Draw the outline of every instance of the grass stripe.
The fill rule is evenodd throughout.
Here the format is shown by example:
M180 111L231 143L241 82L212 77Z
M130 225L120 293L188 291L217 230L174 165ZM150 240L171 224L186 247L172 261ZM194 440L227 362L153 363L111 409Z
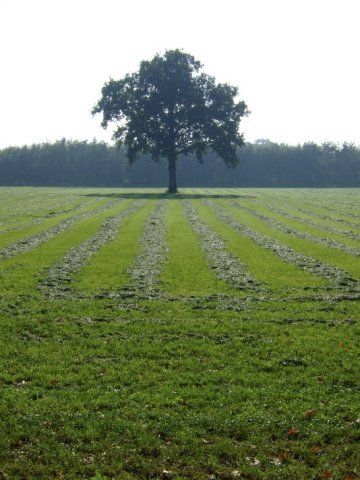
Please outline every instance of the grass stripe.
M89 259L106 244L114 240L123 219L137 211L143 201L138 199L126 209L120 208L116 215L107 216L96 233L84 242L69 251L61 260L51 267L45 279L41 284L42 291L48 296L52 298L57 298L70 297L75 293L73 289L73 277L76 272L80 271Z
M166 238L169 250L168 257L161 279L164 290L171 295L190 296L200 296L217 294L219 292L229 293L234 291L227 286L225 282L217 278L212 270L210 269L204 253L200 246L199 240L198 236L194 233L185 218L182 204L177 201L170 201L168 211L165 218L166 230Z
M315 251L324 257L323 253L326 248L292 236L271 229L260 220L228 204L224 204L225 212L218 203L210 203L216 210L220 218L225 220L228 223L237 231L251 238L259 244L272 251L285 260L295 264L318 275L323 276L338 287L342 287L353 285L354 281L345 270L333 265L330 261L322 263L310 253ZM328 260L333 259L334 255L345 256L345 253L335 251L332 255L324 256ZM307 248L303 248L305 243ZM356 274L359 275L359 269Z
M275 206L267 205L266 206L259 202L253 205L255 206L253 207L260 206L269 210L270 211L280 215L281 217L285 217L306 224L311 225L318 229L335 233L341 235L343 241L343 236L357 240L360 240L360 232L357 232L357 229L353 227L347 228L349 229L344 229L344 225L340 225L336 222L332 222L326 219L317 217L308 213L290 207L282 206L282 209Z
M251 215L260 219L268 226L272 229L293 235L297 237L306 239L313 242L325 245L330 248L334 248L348 253L351 255L360 256L359 243L354 240L348 239L344 239L341 235L332 233L324 237L327 234L319 229L301 223L301 222L291 219L285 218L278 214L274 213L263 207L252 208L238 202L233 202L232 205L243 210Z
M259 282L264 283L274 290L286 290L308 288L312 287L315 288L323 286L327 283L322 277L313 274L302 270L296 266L280 259L276 254L257 245L252 239L238 233L233 228L217 218L215 211L206 206L201 202L197 202L196 206L199 212L201 218L211 226L217 234L221 236L226 242L228 249L242 261L247 265L249 270Z
M347 212L345 207L342 211L337 208L335 210L329 206L326 197L316 197L315 201L312 200L298 199L293 195L277 199L272 195L266 195L263 199L266 203L289 206L299 211L312 216L316 216L335 223L342 223L358 229L360 228L360 224L354 220L359 218L359 215Z
M5 221L1 221L4 218L0 218L0 236L9 231L14 231L27 230L34 225L41 224L50 218L56 218L60 215L64 214L73 213L91 205L95 201L89 201L80 203L78 201L59 205L55 208L49 208L30 212L25 215L21 216L15 213Z
M114 205L115 201L109 202L104 201L96 203L95 206L87 206L74 215L72 214L65 214L44 224L28 229L27 233L31 232L33 235L28 235L10 244L0 250L0 259L6 259L26 252L38 247L42 243L57 235L63 231L69 229L77 222L84 218L98 214ZM20 236L14 234L18 232L10 232L15 238Z
M53 217L52 215L41 224L28 227L25 226L24 231L10 232L4 232L0 237L0 248L4 248L14 242L19 241L25 239L42 231L52 227L62 220L64 220L73 216L73 212L65 212L60 215ZM96 208L107 203L107 199L100 199L95 202L91 201L84 202L82 206L77 213L87 212L88 211Z
M129 275L131 279L129 287L137 292L137 294L148 298L157 297L160 292L161 283L160 282L160 276L167 254L167 244L165 236L165 228L164 219L168 205L168 199L162 195L155 208L147 218L140 241L140 250L129 270Z
M241 212L230 205L223 204L235 217L259 233L266 235L277 240L287 246L304 255L308 255L325 263L347 271L350 275L359 280L360 278L360 259L347 253L335 250L322 245L315 244L308 240L297 238L292 235L277 231L270 228L262 221L245 212Z
M106 292L119 290L129 283L129 277L128 270L139 252L140 244L140 237L143 232L145 220L153 210L156 203L152 200L148 200L144 206L138 211L124 220L121 225L120 230L115 240L106 245L94 255L85 267L74 278L76 289L88 294L100 294Z
M290 201L281 203L281 207L288 212L310 220L316 220L319 225L332 226L336 228L340 228L346 226L350 231L359 232L360 228L360 223L355 221L354 218L348 220L343 212L339 217L338 215L329 213L329 211L324 208L325 206L318 203L316 205L310 204L305 205L293 202ZM276 205L271 200L266 203L276 207Z
M63 231L34 250L25 253L16 257L8 259L1 263L0 268L1 290L3 294L7 296L30 295L36 298L41 294L37 288L46 275L46 270L58 261L71 248L79 244L96 233L104 219L125 208L128 202L122 202L113 209L106 210L94 217L84 219L73 225L71 229Z
M190 200L183 200L184 213L187 220L193 231L196 232L202 248L211 267L214 271L217 277L224 281L234 288L242 290L247 289L253 290L254 289L259 290L260 286L246 270L245 265L239 262L238 258L229 252L223 240L205 223L201 220L195 208Z

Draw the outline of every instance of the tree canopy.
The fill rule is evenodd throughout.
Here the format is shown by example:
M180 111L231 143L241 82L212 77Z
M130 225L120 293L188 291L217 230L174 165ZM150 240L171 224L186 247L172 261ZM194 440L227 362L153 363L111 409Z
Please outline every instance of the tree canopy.
M201 162L204 154L209 148L222 158L228 166L234 166L239 162L238 150L244 143L243 135L239 131L239 125L242 117L249 113L244 101L237 100L238 88L224 83L216 83L215 78L202 72L202 64L191 55L178 50L167 50L163 56L157 55L151 60L141 62L138 72L126 75L123 79L117 80L112 79L103 86L101 99L93 109L93 114L103 113L102 127L106 128L111 122L115 122L116 126L113 136L118 145L125 145L129 161L134 163L139 153L148 154L156 161L163 157L168 158L169 192L175 193L177 189L176 178L176 164L178 155L195 154Z

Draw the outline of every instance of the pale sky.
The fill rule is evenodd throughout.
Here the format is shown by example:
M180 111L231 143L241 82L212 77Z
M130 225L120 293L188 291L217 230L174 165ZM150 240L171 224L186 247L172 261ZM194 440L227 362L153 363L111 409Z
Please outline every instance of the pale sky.
M101 87L110 76L116 79L137 69L140 61L171 48L180 48L193 55L204 64L204 70L219 80L239 86L240 98L246 101L252 113L241 125L247 141L253 141L258 138L269 138L274 141L292 143L311 141L350 141L360 145L360 73L359 58L360 36L360 0L48 0L0 0L0 147L50 141L61 138L110 140L112 134L100 128L100 117L91 117L90 111L100 96Z

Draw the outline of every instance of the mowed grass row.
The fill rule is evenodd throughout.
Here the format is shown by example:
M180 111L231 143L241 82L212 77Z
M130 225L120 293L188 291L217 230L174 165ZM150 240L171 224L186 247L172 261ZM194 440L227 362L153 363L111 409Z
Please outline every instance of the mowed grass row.
M199 239L185 220L182 204L179 200L169 201L165 217L166 237L168 252L160 279L161 288L170 296L194 296L213 295L219 293L233 295L238 295L237 291L228 286L224 281L217 279L202 251ZM145 206L137 213L123 222L116 239L105 246L94 256L75 278L76 282L76 289L92 294L97 294L103 292L115 292L130 283L128 270L141 247L139 240L143 230L145 220L154 207L154 201L149 200Z
M139 240L143 231L145 221L148 216L154 209L156 204L156 200L148 200L140 210L124 220L121 225L115 241L110 242L100 249L90 260L79 273L75 275L74 289L90 294L99 294L102 292L109 292L116 291L127 285L129 282L128 270L139 251Z
M59 205L51 209L37 210L24 216L15 213L13 217L5 219L0 218L0 236L7 232L16 231L27 232L32 226L41 224L48 219L54 219L63 214L74 214L78 211L91 205L92 201L82 202L76 201L74 202L66 203L62 205Z
M31 236L45 231L58 224L62 221L93 210L110 202L108 199L100 199L96 202L89 202L89 204L85 204L78 210L74 212L72 211L59 214L55 216L51 216L40 223L34 224L29 226L25 226L23 230L8 231L0 234L0 249L2 249L13 243L27 239Z
M170 295L191 296L212 295L220 292L230 295L238 293L216 277L202 251L199 239L188 224L184 216L183 208L180 201L170 201L166 216L167 240L169 251L161 278L162 289ZM280 259L274 254L258 246L250 239L240 236L229 227L216 220L214 213L199 201L195 201L201 217L208 224L226 241L227 247L238 259L246 265L249 271L259 282L263 283L273 290L312 288L316 288L326 285L326 281ZM88 263L75 278L76 289L92 294L119 290L129 282L128 269L139 250L138 243L146 217L153 208L152 201L147 206L124 222L115 241L109 243L90 259Z
M358 192L354 191L351 196L350 204L343 204L341 200L344 193L343 189L338 195L334 189L328 198L322 188L319 193L312 198L297 194L292 190L285 195L279 194L279 190L275 189L272 191L255 191L259 199L265 203L273 204L282 208L291 207L299 211L306 210L314 213L314 217L325 215L328 220L342 225L343 221L351 223L359 224L358 214L359 208L354 205Z
M230 289L224 282L217 279L204 257L197 237L186 222L180 202L171 202L166 216L169 248L170 254L161 280L164 290L173 295L210 295L218 292L236 294L234 290ZM128 270L139 250L139 241L147 216L154 208L156 201L149 200L141 210L128 218L124 220L118 233L117 238L100 249L81 270L74 278L73 288L88 294L94 294L119 290L129 282ZM81 222L70 230L59 235L33 251L15 258L3 262L0 266L5 278L3 284L7 292L11 292L31 289L36 283L36 274L57 261L66 252L96 232L102 220L122 210L129 204L124 201L121 208L112 209L105 213Z
M275 212L270 209L265 205L249 201L242 200L240 201L235 201L234 204L239 204L240 209L243 206L258 213L262 214L271 219L275 219L283 225L290 227L299 232L307 233L321 239L331 239L354 248L360 248L360 240L350 238L344 234L322 229L322 224L314 225L287 217L286 214ZM295 214L297 217L306 219L308 217L300 216ZM357 232L353 229L352 231L358 233L360 233L360 230Z
M294 207L294 206L285 205L281 205L281 209L282 215L292 215L298 217L301 221L308 222L314 222L318 228L330 228L345 232L342 234L346 237L348 232L360 235L360 222L358 222L354 219L348 222L343 221L339 222L330 215L317 215L309 210ZM276 207L276 205L272 205L267 202L266 201L265 206L270 207ZM257 202L261 205L262 205L262 202Z
M164 291L173 296L196 296L221 294L237 295L238 291L228 286L224 281L217 279L202 251L199 238L191 229L184 217L183 207L179 201L170 201L166 216L167 240L169 250L161 278L161 285ZM111 292L120 289L129 282L128 269L139 250L138 241L147 215L154 207L147 206L132 217L124 222L115 241L108 244L97 253L76 277L76 289L91 293ZM220 229L220 222L215 219L214 215L204 214L206 210L198 201L197 206L202 212L201 218L213 228L227 243L227 247L240 261L250 265L249 272L253 274L256 279L274 289L285 289L318 287L327 284L324 280L302 270L279 259L273 254L261 248L245 237L241 237L224 224Z
M273 238L301 253L311 256L323 262L340 268L350 273L356 279L360 279L360 258L332 248L314 243L308 240L297 238L292 235L275 230L266 225L265 222L246 212L240 210L227 201L219 200L218 203L220 205L231 213L233 217L253 229L257 232Z
M165 265L165 270L162 276L163 289L173 295L210 295L218 292L234 294L225 283L216 278L202 252L199 240L186 221L179 201L171 201L167 217L168 242L170 247L169 257ZM275 290L324 286L326 282L321 278L317 277L283 261L274 254L256 245L251 239L241 236L217 220L208 207L204 207L199 201L195 201L202 217L227 243L228 248L248 269L255 279ZM152 201L133 217L126 219L115 242L111 242L99 251L76 277L75 288L91 294L120 289L128 280L127 271L138 250L137 241L141 233L143 223L151 208ZM244 212L237 212L241 220L249 223L251 227L260 228L259 232L272 236L290 246L309 255L308 246L304 251L304 241L270 229L260 220ZM22 269L15 260L4 262L3 271L18 270L20 276ZM346 262L333 263L346 269L350 263L346 253ZM43 251L47 250L46 244L42 250L36 249L33 254L34 260ZM329 261L329 255L325 256L321 245L321 261ZM318 253L319 249L316 245L312 245L311 255ZM231 209L236 209L232 203L223 204ZM209 195L206 190L198 194ZM88 225L93 225L89 219ZM183 238L188 239L184 244ZM60 244L63 237L59 237ZM84 210L92 208L88 206ZM358 270L356 264L354 270Z
M21 190L3 192L0 195L0 224L16 222L20 218L35 218L39 216L54 213L58 211L67 209L79 204L93 200L74 192L63 194L58 191L49 193L42 193L39 189L31 190L25 189L26 193ZM9 210L9 204L11 207Z
M216 278L214 271L210 267L201 248L199 237L192 230L185 218L183 207L180 200L176 201L170 201L166 218L167 236L167 240L169 251L168 258L161 279L164 290L171 295L192 296L212 295L220 293L233 295L237 293L223 281Z
M234 254L242 261L257 280L267 285L273 290L277 290L300 289L313 287L314 288L324 286L327 282L323 279L305 271L280 259L273 253L259 246L252 240L235 232L231 227L220 221L216 218L216 214L210 207L206 206L198 199L196 206L200 215L226 242L229 250Z
M266 208L279 208L285 214L293 215L305 221L310 221L315 222L318 226L318 228L325 227L331 227L337 229L356 233L360 233L360 220L356 221L356 218L349 218L346 220L344 216L338 218L329 212L325 213L318 213L298 203L293 205L291 202L286 202L279 204L279 202L274 202L274 200L267 197L268 198L245 199L241 199L245 204L249 204L249 206L256 207L256 205Z
M45 269L51 266L63 256L69 249L74 247L84 241L90 236L96 233L103 220L124 210L131 202L131 200L124 200L114 207L99 214L94 217L79 221L71 229L64 231L31 251L0 262L1 293L7 295L25 295L29 296L34 295L38 296L41 294L37 290L38 285L45 273Z

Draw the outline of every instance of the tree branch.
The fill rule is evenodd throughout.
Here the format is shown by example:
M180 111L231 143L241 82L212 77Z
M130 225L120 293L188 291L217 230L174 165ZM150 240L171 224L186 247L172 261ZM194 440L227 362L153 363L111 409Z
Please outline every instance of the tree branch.
M178 155L185 152L185 151L193 148L197 146L202 144L202 142L196 142L188 145L175 152L176 154L177 155Z

